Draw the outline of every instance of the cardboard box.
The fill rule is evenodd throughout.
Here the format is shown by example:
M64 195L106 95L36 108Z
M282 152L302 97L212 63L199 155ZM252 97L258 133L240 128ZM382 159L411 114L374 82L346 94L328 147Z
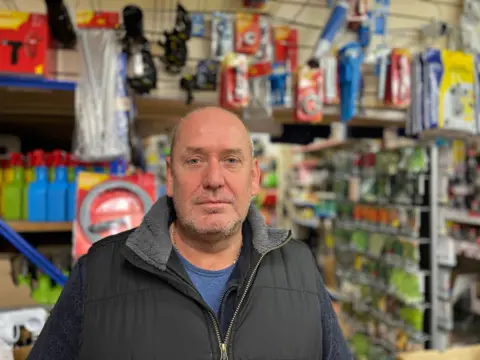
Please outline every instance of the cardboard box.
M35 76L48 76L56 66L55 61L56 57L54 52L50 51L50 47L51 39L46 15L40 14L35 14L13 11L0 11L0 73L15 74Z
M34 345L27 345L29 346L25 346L17 348L16 348L13 350L14 360L26 360L33 346Z
M397 355L397 360L476 360L480 359L480 348L479 344L474 346L471 346L455 348L450 349L444 352L434 351L431 350L427 351L423 351L407 353Z
M31 297L31 291L28 287L18 286L15 284L12 276L13 272L11 257L13 255L2 255L0 258L0 290L0 309L16 309L24 307L28 307L38 305Z

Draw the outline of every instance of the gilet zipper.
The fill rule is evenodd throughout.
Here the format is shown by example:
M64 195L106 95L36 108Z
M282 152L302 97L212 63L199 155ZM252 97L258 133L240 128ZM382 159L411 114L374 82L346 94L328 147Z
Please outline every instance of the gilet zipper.
M260 258L257 262L247 282L243 293L231 319L226 333L223 342L222 339L220 330L220 326L215 315L212 311L209 311L217 338L221 354L220 360L228 360L228 341L230 337L234 322L239 312L254 278L263 259L267 254L282 247L292 238L291 232L286 239L282 243L266 252L262 254ZM222 302L225 295L225 292L222 297Z

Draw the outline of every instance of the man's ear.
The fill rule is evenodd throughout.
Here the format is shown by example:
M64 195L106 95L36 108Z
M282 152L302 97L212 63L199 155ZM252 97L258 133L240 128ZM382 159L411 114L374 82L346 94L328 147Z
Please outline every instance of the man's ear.
M254 158L253 160L252 173L252 196L256 196L259 193L260 189L260 184L261 172L259 166L258 160Z
M173 173L171 156L167 156L166 159L166 195L170 197L173 197Z

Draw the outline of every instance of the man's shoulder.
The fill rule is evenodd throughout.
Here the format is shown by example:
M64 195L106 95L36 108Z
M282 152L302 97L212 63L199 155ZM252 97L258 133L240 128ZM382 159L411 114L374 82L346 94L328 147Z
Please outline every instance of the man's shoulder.
M297 257L303 261L307 258L312 259L312 252L308 245L303 241L298 240L293 237L290 230L289 239L284 245L280 247L279 251L280 249L284 253ZM269 228L269 232L272 233L286 232L282 229L273 228Z

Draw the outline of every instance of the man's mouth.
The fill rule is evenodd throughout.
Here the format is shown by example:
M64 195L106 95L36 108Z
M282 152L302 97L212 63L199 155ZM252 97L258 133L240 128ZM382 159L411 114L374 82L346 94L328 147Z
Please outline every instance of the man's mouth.
M228 204L231 202L223 201L203 201L198 204L203 205L221 205Z

